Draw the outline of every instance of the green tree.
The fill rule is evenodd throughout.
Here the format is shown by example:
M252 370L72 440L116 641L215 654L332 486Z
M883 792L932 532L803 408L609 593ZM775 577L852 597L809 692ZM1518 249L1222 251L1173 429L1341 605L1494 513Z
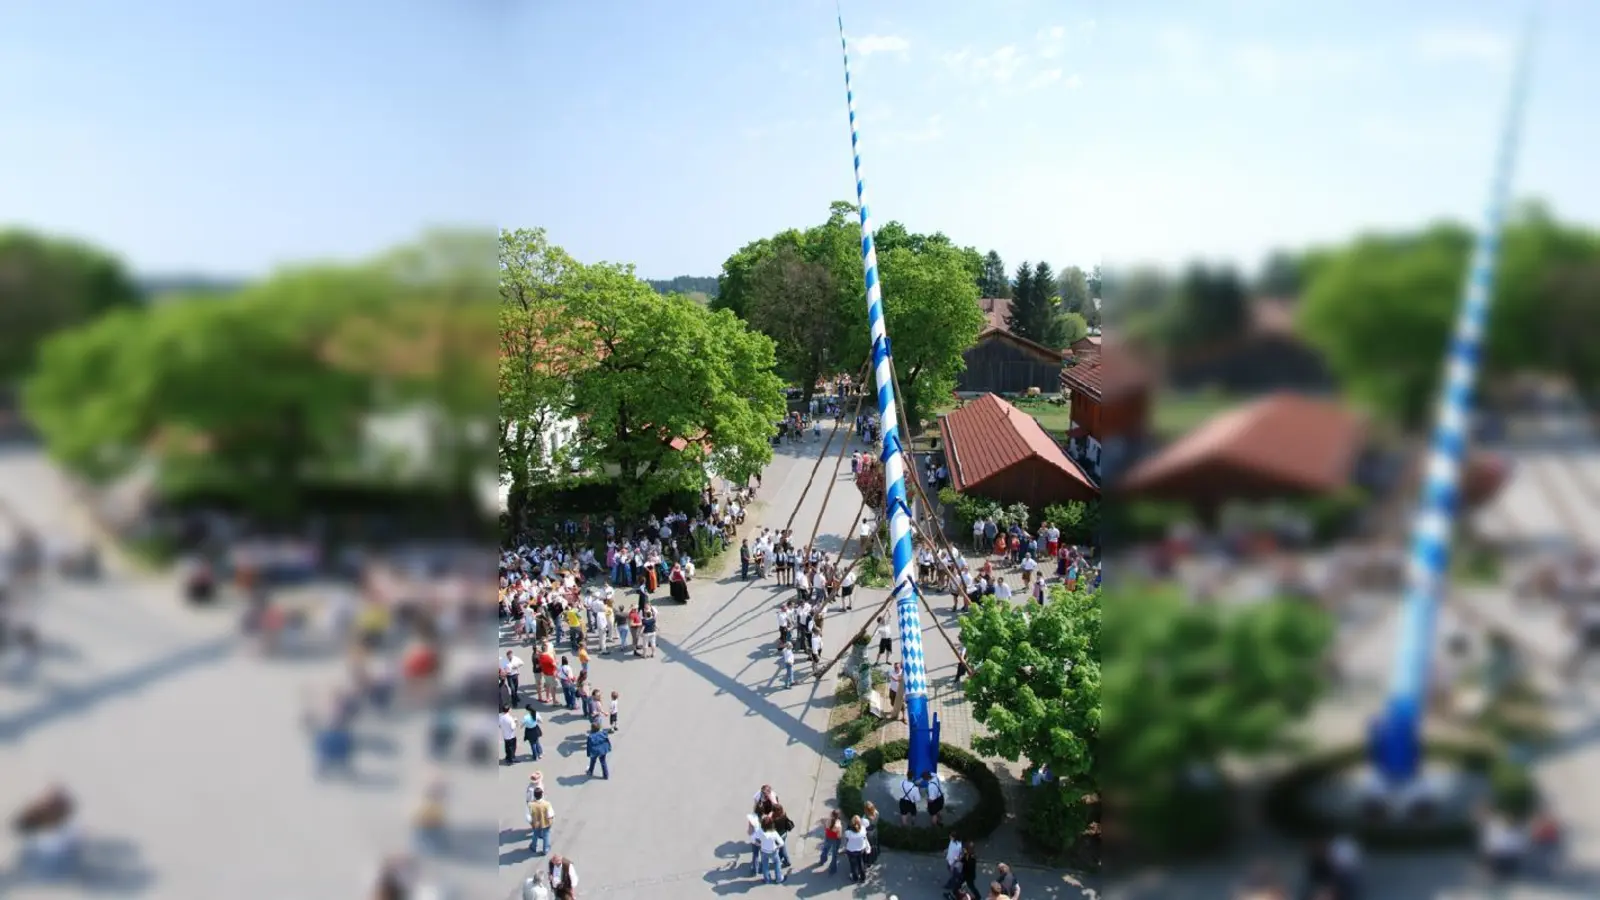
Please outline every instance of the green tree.
M1177 302L1171 309L1166 338L1169 346L1178 347L1224 341L1246 333L1250 324L1250 302L1243 283L1237 272L1230 267L1212 267L1196 264L1187 268L1177 292Z
M979 282L980 296L984 298L1005 298L1010 296L1010 285L1004 263L997 251L991 250L984 258L983 269Z
M641 511L656 497L685 487L696 488L703 481L707 464L720 475L738 481L756 474L771 458L770 435L785 408L772 340L750 330L728 310L708 310L679 295L662 297L633 275L631 267L595 263L584 267L563 286L562 306L568 325L589 346L592 357L573 374L570 414L582 423L575 457L581 465L613 473L620 482L627 513Z
M747 303L748 322L752 328L775 340L780 373L803 391L803 400L809 401L819 378L827 372L836 355L841 336L838 308L839 298L832 273L825 263L807 260L796 247L782 246L756 265L750 280L751 288Z
M1082 269L1076 266L1069 266L1060 272L1057 278L1057 291L1063 311L1086 317L1093 306L1088 276Z
M1084 315L1074 312L1060 312L1053 317L1047 339L1043 343L1055 349L1063 349L1089 334L1089 325Z
M1034 283L1034 266L1025 260L1018 266L1012 284L1012 295L1006 318L1006 326L1013 334L1033 340L1041 339L1048 323L1048 318L1038 290Z
M1458 225L1440 224L1420 232L1366 235L1342 247L1327 249L1312 255L1298 314L1299 331L1321 350L1348 389L1366 404L1404 424L1418 427L1427 422L1439 386L1444 348L1454 327L1473 242L1472 232ZM1527 204L1510 221L1503 236L1486 340L1485 380L1520 370L1575 376L1583 390L1595 393L1586 350L1548 342L1553 332L1582 336L1593 320L1582 280L1564 276L1600 260L1600 235L1589 229L1563 224L1541 207Z
M0 383L10 383L29 372L41 343L52 334L89 321L109 311L138 304L140 292L119 260L84 243L47 237L29 231L11 230L0 232Z
M942 234L920 235L893 221L881 227L875 237L885 312L908 419L916 428L926 399L948 396L964 363L962 356L984 326L984 317L976 302L983 257L973 248L961 247ZM832 292L831 319L836 340L823 365L823 373L856 372L867 357L869 346L858 211L846 202L832 203L827 221L804 231L791 231L747 245L724 265L724 275L714 307L732 310L765 332L771 324L754 322L750 300L756 294L754 273L763 261L777 256L782 245L792 247L801 259L825 268L831 275ZM828 305L816 297L818 314ZM780 342L783 335L769 334Z
M974 750L1013 761L1026 760L1032 767L1047 767L1056 780L1043 789L1061 795L1036 804L1044 818L1031 821L1033 834L1058 849L1069 848L1088 826L1091 808L1085 801L1097 791L1096 772L1102 713L1100 646L1101 610L1099 591L1068 592L1057 586L1043 605L1014 606L987 600L962 621L962 639L974 667L964 689L976 719L987 727L987 734L973 737Z
M550 427L565 416L570 402L570 380L592 355L574 341L575 332L565 325L562 303L565 289L582 268L560 248L550 244L543 229L502 231L499 236L500 299L499 316L498 418L497 425L499 472L509 481L508 512L514 521L521 521L530 486L552 473L546 440Z
M1302 288L1302 262L1296 255L1287 251L1279 250L1270 254L1264 263L1255 283L1255 290L1260 296L1274 298L1297 298Z
M1178 589L1143 585L1107 593L1101 650L1103 721L1095 754L1106 818L1136 834L1150 849L1172 850L1172 843L1205 838L1216 822L1195 824L1190 808L1198 774L1216 777L1224 760L1259 756L1291 747L1290 727L1307 715L1324 691L1324 656L1331 644L1334 626L1326 614L1309 605L1289 600L1246 605L1194 603Z

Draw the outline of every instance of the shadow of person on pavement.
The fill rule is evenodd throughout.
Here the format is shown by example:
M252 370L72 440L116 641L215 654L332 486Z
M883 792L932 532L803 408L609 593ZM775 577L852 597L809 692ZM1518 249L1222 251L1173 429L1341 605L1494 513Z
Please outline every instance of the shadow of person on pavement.
M156 881L155 873L142 859L137 845L129 839L89 835L82 840L76 866L61 876L49 878L28 872L16 865L0 873L0 896L10 896L27 886L52 886L75 889L81 894L125 897L140 896L149 891Z

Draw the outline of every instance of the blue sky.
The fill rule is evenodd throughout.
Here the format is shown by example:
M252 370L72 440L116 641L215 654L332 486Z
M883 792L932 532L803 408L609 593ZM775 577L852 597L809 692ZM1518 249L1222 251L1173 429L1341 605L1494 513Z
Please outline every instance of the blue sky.
M1056 265L1219 258L1253 265L1269 247L1337 239L1361 228L1410 225L1439 216L1478 217L1508 83L1508 53L1525 8L1517 3L1355 0L1332 4L1269 0L986 0L844 0L845 24L851 36L869 197L877 220L900 219L915 230L943 230L960 242L999 250L1009 263L1044 258ZM750 239L821 220L829 203L853 192L833 0L706 0L537 4L526 64L547 91L528 165L541 174L525 199L508 195L502 223L541 225L579 258L636 262L643 275L715 274L728 254ZM1600 183L1587 161L1597 146L1592 48L1600 33L1600 7L1577 0L1549 0L1518 191L1547 197L1563 215L1600 223Z
M14 4L0 14L0 110L8 127L0 149L0 221L84 236L122 253L142 272L257 273L283 261L371 254L434 225L543 226L580 258L634 261L644 275L715 274L726 255L752 238L817 221L853 188L831 0L377 0ZM1505 88L1505 38L1521 13L1517 2L1315 3L1280 0L915 0L845 0L846 22L854 38L867 179L876 215L1004 254L1060 264L1215 256L1252 260L1269 245L1339 237L1359 227L1477 213ZM1574 217L1600 222L1600 182L1583 162L1597 143L1590 48L1600 36L1600 8L1582 0L1550 0L1520 186Z
M283 261L365 255L414 237L427 225L492 225L507 110L506 0L231 0L227 2L100 2L8 3L0 14L0 116L6 124L0 147L0 221L86 237L124 255L140 272L254 274Z

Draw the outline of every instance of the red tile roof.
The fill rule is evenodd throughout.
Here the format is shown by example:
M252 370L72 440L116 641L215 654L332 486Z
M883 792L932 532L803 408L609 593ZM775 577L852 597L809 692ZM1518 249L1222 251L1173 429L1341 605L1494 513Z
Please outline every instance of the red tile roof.
M1037 459L1054 467L1097 492L1099 488L1072 461L1036 420L993 394L986 394L939 418L940 427L954 487L959 491L965 491L1029 459Z
M1077 361L1064 367L1060 377L1062 389L1082 392L1100 403L1145 386L1147 374L1143 367L1113 346L1096 352L1075 353L1070 358Z
M1005 298L981 298L978 302L987 319L987 328L1003 330L1008 330L1007 319L1010 309L1010 300Z
M1348 486L1365 437L1364 423L1357 414L1338 403L1291 393L1279 393L1228 411L1209 420L1156 455L1137 464L1120 486L1131 492L1222 496L1234 491L1254 495L1279 492L1328 492Z

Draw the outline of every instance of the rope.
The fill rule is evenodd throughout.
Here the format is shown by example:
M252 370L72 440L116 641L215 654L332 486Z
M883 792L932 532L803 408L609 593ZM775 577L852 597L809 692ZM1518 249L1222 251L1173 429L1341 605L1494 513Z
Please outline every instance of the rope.
M833 474L814 522L810 536L803 546L809 551L814 545L823 517L827 510L832 491L837 483L845 452L848 445L848 439L840 444L835 460ZM826 454L826 445L822 454L818 457L817 468ZM857 405L857 415L865 397L864 393ZM814 478L816 473L815 467L811 476ZM795 511L798 512L798 504Z
M836 421L809 476L801 496L796 502L792 512L782 531L789 531L814 482L817 472L844 420L841 415ZM858 392L858 401L853 418L859 416L866 394L859 389L859 383L864 380L870 369L870 359L863 366L858 381L851 384Z

